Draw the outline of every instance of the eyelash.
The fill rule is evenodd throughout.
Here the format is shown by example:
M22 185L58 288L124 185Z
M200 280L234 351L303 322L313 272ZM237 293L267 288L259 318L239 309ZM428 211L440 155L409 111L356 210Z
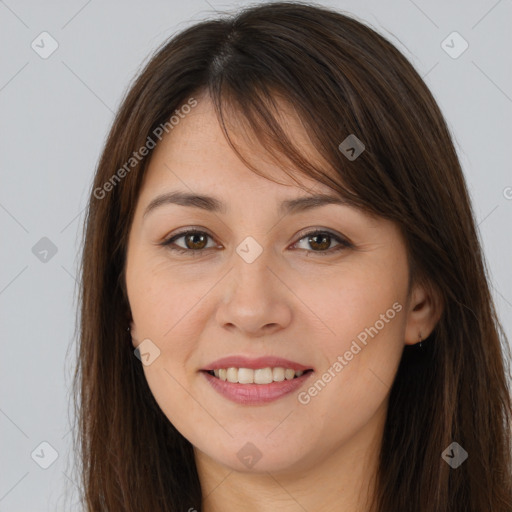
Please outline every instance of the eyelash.
M352 243L345 239L327 230L314 230L304 234L294 245L295 245L304 239L312 236L325 234L339 243L339 245L324 251L317 251L302 249L308 252L323 256L335 253L341 250L354 247ZM194 249L187 249L174 245L175 241L185 236L193 234L203 234L212 239L214 239L207 232L195 229L190 229L174 235L160 244L161 245L177 253L183 254L190 253L194 256L213 248L193 250Z

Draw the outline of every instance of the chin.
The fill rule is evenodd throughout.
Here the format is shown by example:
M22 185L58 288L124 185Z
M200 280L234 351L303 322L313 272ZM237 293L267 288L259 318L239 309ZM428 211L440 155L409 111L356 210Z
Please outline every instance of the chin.
M305 448L295 445L286 447L281 445L280 449L269 443L267 439L265 444L264 440L252 442L248 440L234 442L235 448L228 446L220 452L209 453L208 455L218 463L223 465L232 470L243 473L248 473L257 474L286 472L298 469L303 463L303 455L298 451Z

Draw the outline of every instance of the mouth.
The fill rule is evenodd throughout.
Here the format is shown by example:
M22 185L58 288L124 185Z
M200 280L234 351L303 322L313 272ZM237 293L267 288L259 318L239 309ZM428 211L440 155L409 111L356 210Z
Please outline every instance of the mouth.
M204 376L207 383L219 394L233 402L244 405L262 405L279 399L291 394L304 385L314 372L314 368L309 367L292 360L270 355L255 358L242 355L232 355L217 360L204 367L200 371Z
M211 370L201 369L200 373L204 375L206 381L215 391L225 398L240 405L249 406L261 406L285 397L297 392L299 388L303 386L313 373L313 369L299 370L287 369L283 367L269 367L252 369L246 368L229 367Z
M305 374L312 372L312 369L300 370L296 370L291 368L279 367L270 367L251 369L253 368L235 367L229 367L225 368L220 368L213 370L201 370L213 377L226 382L236 384L246 384L267 385L276 382L290 381L301 377Z

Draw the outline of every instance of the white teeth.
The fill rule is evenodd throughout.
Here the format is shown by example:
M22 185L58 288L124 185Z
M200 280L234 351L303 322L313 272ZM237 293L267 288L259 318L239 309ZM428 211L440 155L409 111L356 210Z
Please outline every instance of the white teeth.
M268 368L254 370L254 383L259 384L268 384L272 382L273 380L273 372L271 368L267 367Z
M214 375L221 380L233 383L250 384L269 384L272 382L280 382L285 380L291 380L295 377L300 377L305 372L301 371L295 371L292 369L286 369L282 367L268 367L254 370L246 368L239 368L232 367L225 369L217 369L213 370Z
M233 367L231 367L227 369L226 378L227 376L227 381L233 383L237 383L238 381L238 369Z
M295 371L292 369L286 369L285 372L285 376L286 380L290 380L294 378L295 374Z
M273 368L273 380L278 382L286 380L285 379L285 372L284 368L278 367L277 368Z
M254 382L254 369L241 368L239 369L238 370L238 382L242 384L250 384Z

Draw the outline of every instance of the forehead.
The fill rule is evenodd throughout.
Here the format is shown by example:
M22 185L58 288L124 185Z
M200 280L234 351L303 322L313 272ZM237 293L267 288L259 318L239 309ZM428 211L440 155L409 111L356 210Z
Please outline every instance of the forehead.
M327 193L332 192L327 186L293 169L290 162L288 168L294 175L300 186L282 170L282 162L277 162L253 133L252 134L241 116L228 114L225 120L231 139L243 154L267 179L250 170L233 150L226 138L215 111L215 106L207 94L195 97L198 104L178 122L162 139L153 152L144 180L143 188L155 189L164 184L179 184L183 187L189 186L202 192L226 188L249 187L255 192L283 191L302 190ZM281 127L306 158L317 163L323 164L325 169L330 166L316 150L298 116L286 102L279 100L279 110L276 114Z

